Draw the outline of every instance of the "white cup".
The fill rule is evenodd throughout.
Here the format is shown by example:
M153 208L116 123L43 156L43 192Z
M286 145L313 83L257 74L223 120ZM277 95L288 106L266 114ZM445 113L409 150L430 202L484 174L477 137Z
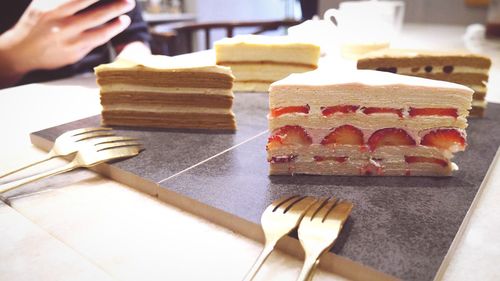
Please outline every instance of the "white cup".
M339 9L330 9L325 12L324 19L334 21L338 28L340 42L343 55L349 57L356 57L370 51L389 47L391 41L401 30L404 14L404 2L400 1L349 1L340 3Z

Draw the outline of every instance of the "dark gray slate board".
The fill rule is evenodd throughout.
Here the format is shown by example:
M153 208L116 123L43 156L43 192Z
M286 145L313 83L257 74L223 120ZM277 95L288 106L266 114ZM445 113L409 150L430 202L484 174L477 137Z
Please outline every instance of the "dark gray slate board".
M121 133L142 138L146 149L139 157L113 164L122 169L159 183L162 187L257 224L265 207L274 200L282 196L296 194L320 196L335 196L353 201L355 208L341 236L332 251L353 260L405 280L432 280L444 258L480 186L500 144L500 104L490 104L484 119L471 119L468 134L469 146L467 152L457 155L455 161L461 168L452 178L352 177L299 176L279 176L269 177L265 153L266 133L205 162L172 177L187 168L255 136L267 129L267 95L237 95L235 107L239 129L236 134L221 134L181 130L143 130L127 129ZM51 140L64 131L98 124L100 119L96 116L34 133L39 136Z
M221 131L217 132L204 130L152 129L113 127L118 134L139 138L146 149L140 154L132 159L114 164L121 169L132 172L147 180L157 183L167 178L244 141L267 130L268 94L244 94L237 97L233 106L233 110L236 114L238 130L234 133ZM66 131L78 128L100 126L100 116L98 115L34 133L45 139L52 140Z

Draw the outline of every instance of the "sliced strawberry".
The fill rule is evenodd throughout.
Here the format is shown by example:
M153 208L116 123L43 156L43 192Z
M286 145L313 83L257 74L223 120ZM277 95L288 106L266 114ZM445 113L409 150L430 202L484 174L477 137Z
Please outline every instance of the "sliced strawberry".
M456 118L458 117L458 113L457 109L451 108L415 108L411 107L409 111L409 115L412 117L419 116L450 116Z
M323 117L324 116L328 116L332 115L336 113L352 113L356 112L359 108L359 106L351 105L337 105L339 106L321 107Z
M317 162L328 161L335 161L340 163L344 163L349 158L346 156L314 156L314 160Z
M296 113L301 113L308 114L310 109L309 105L304 105L306 106L296 106L280 107L272 109L271 110L271 116L274 117L278 117L285 114Z
M349 125L344 125L336 128L325 137L321 142L322 145L336 144L355 145L363 145L364 141L363 134L361 130L353 126Z
M447 167L448 165L448 161L441 159L429 157L411 156L405 156L405 161L410 164L415 163L431 163L435 164L440 165L443 167Z
M373 114L386 113L390 113L398 115L399 117L403 117L403 111L402 109L392 108L388 108L370 107L365 107L367 108L363 108L363 113L367 114L368 115Z
M439 129L430 132L423 137L420 143L425 146L430 146L435 147L439 149L452 151L453 152L459 151L465 149L466 143L464 136L458 131L454 129Z
M276 148L282 145L309 145L312 143L312 139L302 127L298 126L285 126L276 130L274 134L268 139L267 149L271 149Z
M266 150L273 149L280 147L283 144L281 136L275 135L268 138L268 142L266 146Z
M286 163L293 162L296 158L298 156L294 155L284 155L282 156L278 156L270 157L272 158L268 161L271 163Z
M415 145L416 143L415 141L405 130L396 128L385 128L377 131L373 133L370 137L368 141L369 146L372 151L379 147L384 146L390 146L411 145Z

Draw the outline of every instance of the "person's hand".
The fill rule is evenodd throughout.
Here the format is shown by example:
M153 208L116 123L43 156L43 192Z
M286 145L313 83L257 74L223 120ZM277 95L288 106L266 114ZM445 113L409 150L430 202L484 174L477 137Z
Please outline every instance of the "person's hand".
M117 0L94 9L81 11L100 0L34 0L26 10L15 26L0 36L0 60L3 60L1 72L7 70L11 71L10 75L15 76L23 75L32 70L39 69L53 69L79 61L93 49L107 42L113 37L127 28L131 21L129 17L124 14L133 9L135 4L135 0Z

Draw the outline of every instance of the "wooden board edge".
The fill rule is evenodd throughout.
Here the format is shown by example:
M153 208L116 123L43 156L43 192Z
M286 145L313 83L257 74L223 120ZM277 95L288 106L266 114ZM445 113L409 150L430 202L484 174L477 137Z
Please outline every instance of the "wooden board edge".
M157 193L158 199L170 205L172 205L218 225L222 226L251 239L263 243L264 241L264 235L260 225L258 225L197 201L167 189L160 187ZM353 261L347 258L336 255L332 253L328 253L321 257L320 267L327 271L344 277L354 281L368 280L381 281L398 280L397 278L376 270L372 268ZM302 248L298 240L291 237L285 237L278 243L277 248L285 253L302 260L304 256Z
M496 153L478 190L455 236L435 276L434 280L441 280L443 277L449 265L453 255L456 251L458 246L462 240L465 232L468 226L473 212L476 208L482 194L485 188L484 186L489 182L491 174L495 166L500 164L497 164L497 161L500 161L500 148L498 148Z

